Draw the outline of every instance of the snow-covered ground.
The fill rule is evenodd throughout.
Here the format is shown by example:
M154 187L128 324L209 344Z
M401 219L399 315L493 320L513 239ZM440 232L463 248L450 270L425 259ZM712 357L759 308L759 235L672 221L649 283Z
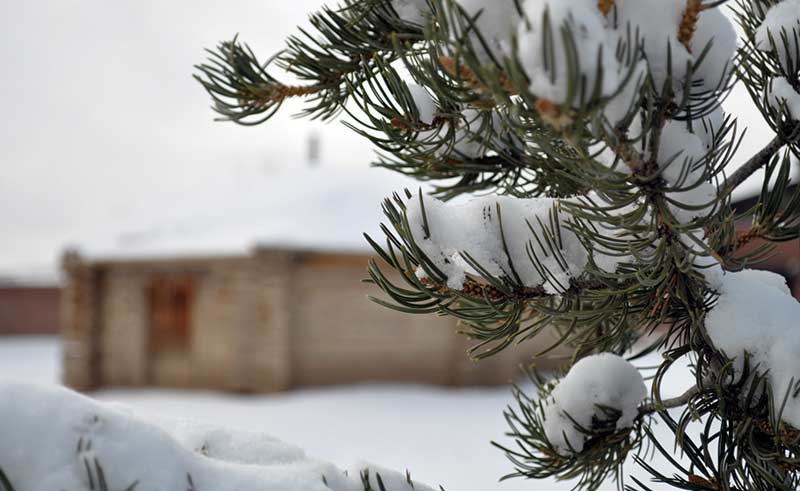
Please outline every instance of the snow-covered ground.
M292 391L287 393L259 396L241 396L207 392L186 392L166 390L105 390L91 395L100 400L125 404L145 418L177 418L265 433L304 448L308 455L331 462L341 468L347 468L364 459L398 471L409 469L416 480L433 485L441 484L450 491L484 491L488 489L511 491L537 489L549 491L569 489L569 483L534 483L519 479L498 483L498 478L511 470L503 455L488 443L501 438L506 428L502 415L503 408L512 400L508 388L450 389L408 385L360 385ZM45 337L0 338L0 377L47 385L58 383L60 349L56 339ZM603 489L615 489L615 484L610 482ZM676 394L683 384L677 383L675 389Z

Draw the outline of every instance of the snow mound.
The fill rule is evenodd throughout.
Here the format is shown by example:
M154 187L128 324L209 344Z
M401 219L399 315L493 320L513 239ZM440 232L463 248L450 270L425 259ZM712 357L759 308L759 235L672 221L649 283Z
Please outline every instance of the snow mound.
M784 278L777 274L765 271L745 270L726 274L722 279L717 302L706 318L706 330L715 347L734 359L734 371L741 373L745 354L749 354L751 366L757 366L759 371L768 371L768 377L775 399L775 403L779 406L790 389L796 387L800 379L800 324L800 302L793 298ZM800 428L800 398L794 398L790 395L781 418L796 428Z
M350 472L343 472L331 464L307 457L301 449L266 436L183 422L154 424L137 417L127 410L115 405L102 404L63 388L41 387L0 381L0 434L4 437L0 449L0 467L18 491L83 490L94 489L104 482L111 489L127 489L134 484L137 491L193 489L222 489L234 491L363 491L362 472L368 472L374 484L379 474L388 491L432 490L424 485L408 482L406 475L365 464L358 465Z
M602 353L584 358L576 363L554 389L544 409L544 428L548 441L563 455L583 450L586 437L585 430L591 430L595 424L609 421L611 416L602 408L610 408L618 411L619 416L615 423L615 430L631 428L638 414L638 407L648 393L642 377L638 370L630 363L617 355L609 353Z
M435 129L424 130L419 132L418 141L437 146L435 153L441 157L450 157L450 151L466 159L479 159L486 156L491 149L492 142L486 138L487 125L496 130L501 128L502 122L500 116L492 111L489 118L485 118L485 112L472 108L466 108L461 111L459 116L452 119L450 123L456 127L452 137L452 148L438 144L439 138L445 135L447 130ZM432 125L437 117L438 108L435 101L431 95L424 87L412 82L407 82L407 86L413 102L416 107L419 122L428 125Z

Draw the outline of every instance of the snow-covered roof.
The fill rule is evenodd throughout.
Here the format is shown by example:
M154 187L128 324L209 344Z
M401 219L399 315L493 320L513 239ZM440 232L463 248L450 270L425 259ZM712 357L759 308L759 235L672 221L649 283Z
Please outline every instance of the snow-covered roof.
M267 173L253 170L243 175L218 180L209 189L193 190L193 194L202 193L203 199L192 199L192 206L186 207L177 201L173 207L154 217L150 223L95 237L75 247L89 259L126 259L246 254L255 246L278 247L312 250L359 252L371 250L363 237L364 232L380 238L379 224L383 219L381 204L384 198L406 187L419 185L403 177L381 169L371 169L362 164L354 167L330 166L301 166L287 167Z
M62 279L58 270L48 265L27 265L14 268L4 268L0 269L0 287L54 287L59 285Z

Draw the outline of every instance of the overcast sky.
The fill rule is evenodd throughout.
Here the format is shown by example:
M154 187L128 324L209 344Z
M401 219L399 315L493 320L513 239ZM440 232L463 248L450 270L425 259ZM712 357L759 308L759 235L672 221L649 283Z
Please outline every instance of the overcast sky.
M52 270L63 247L70 244L88 248L113 247L127 241L135 246L141 235L167 233L164 227L185 226L184 244L200 238L199 227L212 235L214 224L238 220L236 241L253 230L246 221L254 217L263 220L265 235L294 226L306 229L299 236L313 239L315 228L324 227L329 241L344 233L358 241L358 231L378 222L380 196L410 183L382 170L366 170L372 157L370 146L339 124L322 125L290 118L291 110L255 129L214 122L207 95L191 77L192 65L204 59L203 49L237 33L265 58L282 46L282 40L322 2L315 0L282 0L174 1L40 0L32 2L10 1L0 3L0 104L5 116L0 123L0 273ZM753 124L744 150L750 152L770 136L744 92L736 92L725 107ZM307 138L313 130L322 135L323 162L316 174L305 168ZM330 223L330 209L341 209L342 223ZM233 216L219 215L229 205ZM319 218L308 216L321 207ZM351 195L360 188L364 195Z

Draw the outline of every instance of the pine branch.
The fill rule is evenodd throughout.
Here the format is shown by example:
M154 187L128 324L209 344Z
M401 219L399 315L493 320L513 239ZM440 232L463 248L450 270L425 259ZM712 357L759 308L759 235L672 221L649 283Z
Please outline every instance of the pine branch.
M711 346L703 323L718 298L706 276L707 266L737 268L766 254L767 244L736 258L736 249L758 237L769 242L795 239L800 231L800 194L790 187L788 156L778 159L782 147L797 155L800 126L785 109L774 109L765 94L771 80L785 69L775 54L756 47L754 35L773 0L740 0L738 15L747 38L737 58L710 68L720 71L719 80L705 80L704 62L720 62L718 40L698 47L698 39L725 33L703 23L704 15L718 15L723 0L685 0L666 52L661 64L647 33L617 25L618 43L604 44L590 68L583 66L593 36L574 36L574 19L564 20L562 7L545 12L541 19L521 18L519 34L499 41L496 33L482 33L486 10L468 11L456 0L425 1L424 29L399 19L392 0L345 0L342 10L326 10L311 19L318 33L290 38L289 52L278 58L278 66L308 83L308 92L275 82L246 91L254 111L275 107L288 96L308 96L307 116L329 118L343 110L352 118L346 124L376 145L380 165L425 181L437 181L436 192L445 198L483 190L519 198L557 197L566 219L535 214L537 203L507 201L518 219L510 229L490 203L461 227L441 225L455 215L427 216L421 195L418 203L395 196L385 202L385 246L366 238L395 275L389 275L373 260L369 265L370 278L389 298L374 301L406 313L446 315L455 318L476 343L471 354L480 359L551 329L559 338L538 355L564 345L574 350L570 362L600 351L626 353L640 337L666 324L666 331L640 351L667 349L672 358L663 360L652 386L656 398L640 406L635 431L591 427L586 451L565 457L552 448L543 432L542 401L521 400L520 413L506 415L520 447L507 451L521 477L576 478L576 488L594 489L609 476L622 476L621 462L645 439L676 467L676 474L664 475L640 461L657 482L692 491L715 489L789 490L798 480L799 441L764 433L753 421L769 420L771 408L764 379L745 374L743 382L731 383L729 360ZM736 122L715 112L732 87L732 67L778 136L716 188L741 141ZM675 358L694 353L696 385L677 397L660 401L661 379ZM738 215L730 207L730 193L762 167L767 175L756 207ZM685 470L647 428L654 412L665 421L691 465ZM604 36L624 4L611 0L596 0ZM585 249L587 263L576 266L564 259L563 231L573 234L572 250ZM217 79L211 81L237 112L243 99ZM737 234L733 222L752 216L752 231ZM516 42L539 42L537 53L522 53ZM267 78L249 55L245 57L260 82ZM690 420L705 423L699 431L686 432ZM517 14L539 12L517 2ZM609 271L601 265L608 257L619 259ZM676 421L666 409L685 407ZM610 108L621 94L628 106ZM716 454L708 452L708 441L718 446ZM514 230L512 244L503 230ZM609 93L608 80L619 86Z
M667 409L670 409L685 406L693 398L701 392L698 386L693 386L682 394L674 398L650 402L639 407L639 415L646 415Z
M14 487L12 485L10 481L2 469L1 467L0 469L0 487L1 485L0 491L14 491Z

